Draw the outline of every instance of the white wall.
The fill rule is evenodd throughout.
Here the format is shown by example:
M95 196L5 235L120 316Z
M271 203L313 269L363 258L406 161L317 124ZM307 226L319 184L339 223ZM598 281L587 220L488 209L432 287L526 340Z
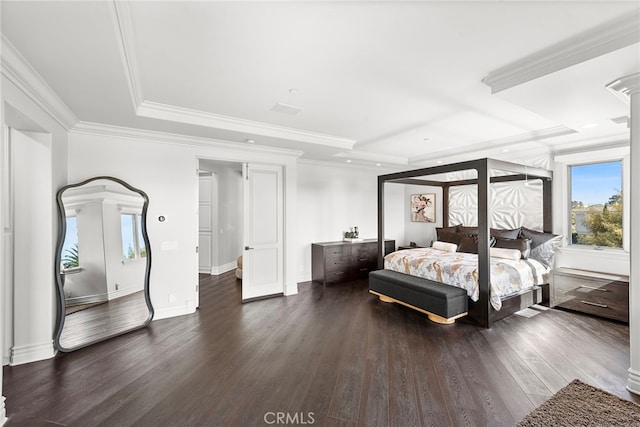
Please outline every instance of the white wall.
M35 304L29 303L34 307L46 307L30 318L29 324L14 325L13 313L20 311L30 311L29 307L12 304L13 299L7 299L6 292L10 282L5 275L7 254L12 251L4 234L0 237L1 265L0 277L1 282L0 304L4 318L2 350L3 364L8 363L10 355L14 358L14 363L25 363L50 357L53 353L53 336L56 315L55 282L52 268L58 231L57 215L51 214L40 220L47 223L48 235L39 243L48 254L48 258L51 262L38 267L45 272L50 270L45 279L38 284L38 290L32 293ZM67 153L67 132L58 122L27 95L29 91L19 87L3 73L2 80L2 127L10 126L16 129L48 135L50 139L50 148L47 161L50 166L47 179L48 183L47 197L51 206L50 212L57 212L55 205L55 191L66 183ZM16 328L23 351L18 357L11 355L14 338L10 332ZM2 186L3 208L6 194L11 185L3 178ZM3 226L7 224L7 216L3 215ZM3 148L7 142L3 131ZM16 166L30 168L31 164ZM11 310L7 310L7 304L11 304Z
M435 228L443 226L443 201L442 196L443 192L441 187L424 186L414 185L388 184L388 186L397 186L404 187L405 219L406 223L405 228L405 238L404 245L414 241L418 246L424 246L428 247L436 238ZM436 193L436 223L411 222L410 197L414 194L423 194L426 193Z
M198 158L220 159L227 161L259 161L283 164L291 180L287 181L285 190L287 200L286 215L295 227L296 174L295 155L281 151L263 150L258 147L252 150L239 150L214 143L202 146L186 141L182 143L155 142L147 139L89 133L72 132L69 138L69 182L77 182L97 175L108 175L116 177L145 192L149 198L147 225L152 255L152 263L150 279L150 293L156 319L195 312L195 305L198 264L196 249L198 242L198 225L196 221L196 214L198 207ZM285 254L285 295L297 293L297 285L295 281L295 254L291 252ZM293 242L287 242L288 248L295 247ZM167 219L163 222L157 220L161 215Z
M336 166L318 162L300 161L298 169L298 232L297 236L298 268L298 281L311 281L311 243L342 240L345 231L349 231L350 227L358 226L361 238L377 238L377 176L384 172L374 169L366 169L355 166ZM404 242L405 215L404 190L402 184L385 190L385 238L396 240L396 245Z

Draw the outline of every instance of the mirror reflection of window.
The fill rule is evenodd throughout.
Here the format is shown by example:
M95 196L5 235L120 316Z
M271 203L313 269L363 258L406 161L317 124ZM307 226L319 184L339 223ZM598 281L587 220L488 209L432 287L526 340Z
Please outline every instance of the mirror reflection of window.
M123 259L128 260L137 259L146 257L146 250L144 240L142 236L142 218L140 214L121 213L121 227L122 241Z
M66 230L63 248L62 249L62 264L65 269L79 267L79 252L78 241L77 218L76 216L68 216L66 219Z

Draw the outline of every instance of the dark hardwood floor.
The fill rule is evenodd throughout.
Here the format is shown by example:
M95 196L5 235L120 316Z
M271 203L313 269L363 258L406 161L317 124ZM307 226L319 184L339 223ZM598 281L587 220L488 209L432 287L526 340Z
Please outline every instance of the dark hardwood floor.
M60 337L60 342L63 348L75 348L99 340L111 335L135 328L145 323L149 316L149 312L143 291L139 291L134 293L95 305L91 305L87 308L66 315L63 331Z
M325 288L315 283L300 283L298 295L241 304L240 285L231 272L218 277L201 276L201 308L193 315L155 321L147 328L48 360L4 369L4 392L9 420L7 425L142 426L246 426L274 424L279 420L300 425L389 426L452 425L511 426L561 388L575 378L639 403L640 399L626 391L629 339L626 325L557 310L532 310L533 317L510 316L487 330L460 320L450 327L434 324L421 314L397 305L382 303L368 293L366 279Z

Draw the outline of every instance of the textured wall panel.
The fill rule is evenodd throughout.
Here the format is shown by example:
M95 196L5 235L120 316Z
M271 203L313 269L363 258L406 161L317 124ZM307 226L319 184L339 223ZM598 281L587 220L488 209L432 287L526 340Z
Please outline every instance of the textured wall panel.
M528 187L523 182L497 183L490 185L490 199L491 219L490 226L494 228L511 229L522 226L542 231L543 212L542 207L543 194L541 180L533 180L528 182ZM477 195L477 185L453 187L450 190L449 209L449 225L460 224L474 227L478 222L477 208L478 204Z

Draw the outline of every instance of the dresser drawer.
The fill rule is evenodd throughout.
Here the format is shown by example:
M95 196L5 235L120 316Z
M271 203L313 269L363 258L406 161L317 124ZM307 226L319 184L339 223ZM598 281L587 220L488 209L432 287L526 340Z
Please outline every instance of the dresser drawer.
M378 244L376 240L366 240L362 242L334 242L312 243L311 247L312 251L312 280L326 285L359 278L366 278L369 272L377 269L377 258ZM385 253L392 251L395 247L395 241L385 240Z
M575 298L558 305L559 307L582 312L624 322L628 322L629 318L629 308L628 301L600 299L596 298Z
M334 283L346 280L350 278L350 272L348 268L341 269L326 270L324 276L324 283Z
M565 269L561 268L554 272L553 287L553 298L552 305L563 308L621 321L628 322L628 300L629 296L628 283L620 276L612 276L604 274L586 271Z

